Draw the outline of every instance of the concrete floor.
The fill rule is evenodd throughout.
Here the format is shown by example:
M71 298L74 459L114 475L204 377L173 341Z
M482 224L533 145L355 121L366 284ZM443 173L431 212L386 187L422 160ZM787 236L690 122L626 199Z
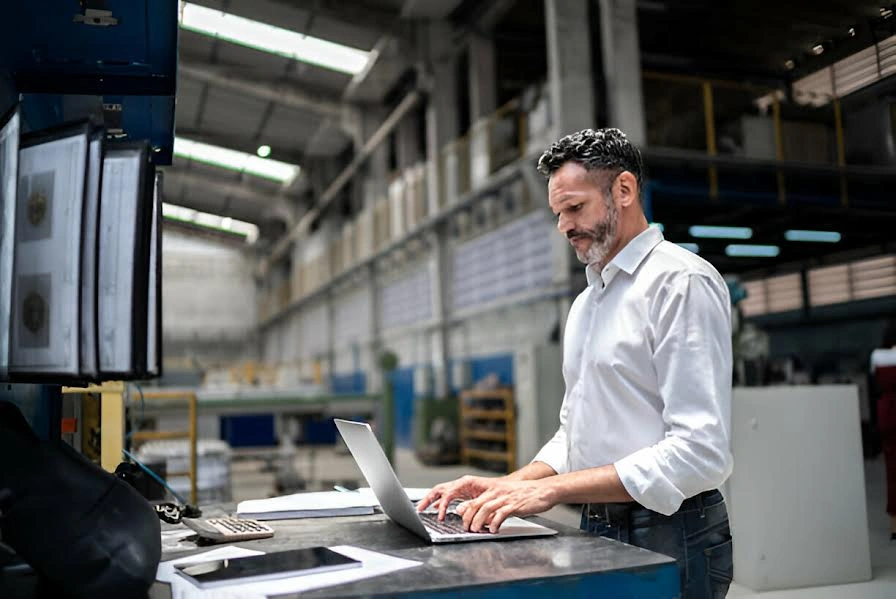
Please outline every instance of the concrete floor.
M873 580L865 583L758 593L735 583L727 595L729 599L763 598L768 599L896 599L896 542L890 542L888 518L884 510L885 495L883 462L879 459L865 464ZM232 466L232 494L235 501L253 498L275 496L275 469L291 464L296 475L306 483L306 490L330 490L334 483L352 487L367 486L354 461L344 447L318 449L298 448L293 455L282 454L280 459L268 463L250 451L238 451ZM401 481L406 487L426 487L467 474L496 475L490 472L480 471L464 466L448 466L432 467L421 464L409 449L396 449L396 470ZM565 506L558 506L543 515L562 524L577 527L579 523L578 510Z

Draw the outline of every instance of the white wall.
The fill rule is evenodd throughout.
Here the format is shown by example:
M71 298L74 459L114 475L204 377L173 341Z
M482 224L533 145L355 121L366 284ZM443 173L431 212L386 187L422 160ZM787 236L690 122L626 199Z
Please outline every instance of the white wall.
M257 306L251 256L241 247L191 236L176 230L165 229L162 240L163 248L163 343L166 356L217 354L216 359L226 359L230 354L234 360L251 355L253 349L247 342L257 327Z
M523 346L547 344L561 317L561 302L556 299L547 299L520 305L510 306L467 319L451 327L449 334L449 350L452 358L457 358L512 353Z
M399 272L384 276L379 289L379 318L383 330L398 329L410 326L415 326L432 321L435 315L432 293L432 272L428 262L418 262L413 265L408 265Z
M345 295L335 300L333 326L334 324L334 348L338 350L363 341L369 337L372 314L369 291L366 287L350 291Z
M360 287L352 289L334 300L333 329L334 362L333 367L334 373L343 374L365 369L367 365L372 365L372 358L370 354L370 337L373 306L371 305L369 283Z
M301 348L300 353L301 357L308 360L325 355L329 352L330 344L330 327L329 323L330 313L330 306L322 300L307 308L301 314L301 338L290 341L297 342Z

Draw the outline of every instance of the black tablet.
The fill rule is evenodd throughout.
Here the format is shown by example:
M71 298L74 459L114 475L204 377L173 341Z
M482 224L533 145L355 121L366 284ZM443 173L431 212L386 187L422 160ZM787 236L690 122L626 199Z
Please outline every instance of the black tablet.
M313 574L362 566L361 562L333 551L325 547L313 547L237 558L217 560L199 563L174 565L176 572L201 588L208 588Z

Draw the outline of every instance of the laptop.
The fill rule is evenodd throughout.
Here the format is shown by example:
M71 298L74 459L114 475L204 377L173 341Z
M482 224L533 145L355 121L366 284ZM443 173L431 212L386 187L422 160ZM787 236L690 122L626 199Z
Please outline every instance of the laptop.
M336 426L365 478L387 516L394 521L430 543L448 543L499 540L517 538L556 535L556 530L516 517L507 518L497 533L464 531L462 517L454 513L447 514L444 521L438 521L436 512L419 513L409 498L371 429L367 423L334 419Z

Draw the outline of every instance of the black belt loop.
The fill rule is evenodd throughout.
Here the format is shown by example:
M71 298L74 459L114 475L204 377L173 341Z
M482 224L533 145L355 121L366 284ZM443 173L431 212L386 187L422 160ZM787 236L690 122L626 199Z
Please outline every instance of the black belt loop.
M696 496L696 500L700 515L701 519L705 518L705 507L703 494L702 493Z
M593 503L586 505L585 509L588 519L593 520L600 521L612 526L627 530L631 525L631 518L632 510L638 507L637 504L603 503Z

